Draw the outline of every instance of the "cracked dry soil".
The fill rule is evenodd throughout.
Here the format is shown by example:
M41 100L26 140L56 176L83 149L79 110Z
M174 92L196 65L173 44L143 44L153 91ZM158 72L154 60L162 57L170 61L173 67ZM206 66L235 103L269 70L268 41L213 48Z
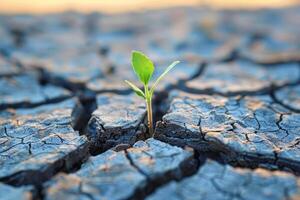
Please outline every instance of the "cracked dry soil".
M300 199L300 7L273 10L227 11L186 7L117 15L85 14L70 12L37 16L25 15L0 15L0 200L91 200L106 199L113 200L130 199L221 200L225 199L292 200ZM150 138L147 128L145 104L122 83L124 79L136 80L130 65L130 53L132 49L142 50L153 59L158 68L156 76L173 60L182 60L180 64L167 76L158 89L153 103L156 126L154 137Z

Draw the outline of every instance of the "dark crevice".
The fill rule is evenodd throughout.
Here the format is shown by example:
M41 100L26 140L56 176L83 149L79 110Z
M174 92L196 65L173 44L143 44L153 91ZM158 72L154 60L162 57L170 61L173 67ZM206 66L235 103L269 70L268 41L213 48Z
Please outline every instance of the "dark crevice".
M0 110L2 110L10 108L14 109L23 108L33 108L41 106L50 104L59 103L63 101L71 98L75 96L73 94L69 94L53 98L49 99L46 94L43 93L44 97L45 97L45 101L34 103L28 102L10 103L2 103L0 106ZM49 85L53 85L50 82L46 81L42 78L41 71L39 70L32 70L38 73L38 78L37 76L38 81L41 86ZM10 75L8 76L4 76L7 77L12 77L16 75ZM15 74L18 75L20 74Z
M41 187L42 184L47 181L58 173L63 172L70 173L78 170L84 162L88 159L89 155L88 148L88 144L83 144L83 145L79 147L75 150L66 155L62 158L56 161L48 167L40 170L30 170L20 171L16 173L6 177L1 177L0 182L1 182L14 186L30 185L34 185L36 187Z
M45 171L38 171L33 170L27 171L21 171L15 174L8 177L0 178L0 182L10 185L14 187L27 186L31 186L34 188L29 192L31 192L33 200L44 200L44 183L48 181L58 173L62 172L67 174L76 172L81 168L82 164L86 162L89 157L88 146L86 145L78 148L85 148L84 152L80 152L76 150L72 152L62 159L54 163L53 166ZM71 165L67 162L68 158L66 157L72 157L78 160Z
M145 172L136 165L126 149L124 150L126 157L130 163L132 167L133 167L141 174L146 177L147 181L150 181L150 178L146 172Z
M43 186L41 185L37 186L34 186L34 189L32 193L33 195L33 200L42 200L44 199L44 195Z
M228 153L221 151L202 151L195 149L194 150L194 158L198 160L198 163L203 163L208 159L218 162L220 164L225 165L229 165L235 168L241 168L254 170L259 168L263 168L269 171L282 171L290 173L297 176L300 176L299 171L290 169L285 166L278 163L278 156L276 152L274 152L274 159L270 160L260 161L257 158L253 157L249 157L245 156L241 157L243 159L228 159ZM176 146L183 147L180 145L174 145ZM236 153L232 152L232 156ZM243 160L243 162L237 162L241 160ZM173 145L175 144L170 144ZM191 148L193 147L188 147Z
M28 150L30 155L32 155L31 147L32 149L31 144L32 143L29 143L28 146Z
M202 62L200 66L199 70L194 76L189 79L178 82L180 83L174 87L171 88L173 89L177 89L190 93L195 94L214 95L218 95L226 97L238 96L239 95L248 96L263 95L270 94L276 90L289 86L294 86L300 84L300 73L299 75L299 79L296 81L290 83L286 83L281 85L275 85L273 84L267 87L254 91L248 91L228 92L224 93L216 91L215 90L214 88L200 89L190 87L185 84L187 82L191 80L195 79L199 77L204 73L207 68L208 64L213 63L215 63L213 61L209 62L209 61L205 62ZM231 56L226 59L223 60L216 63L226 63L231 62L235 60L247 61L254 64L259 64L266 67L270 67L283 63L273 63L269 64L263 63L264 64L258 63L256 62L240 56L237 52L237 50L233 51ZM292 64L297 63L299 66L300 69L300 63L298 62L285 62L282 64ZM295 111L295 109L291 109L289 110ZM296 112L300 112L299 110L296 110ZM289 107L288 104L287 107Z
M15 26L16 27L10 27L10 34L13 39L14 43L17 48L21 47L25 44L27 35L28 34L26 30Z
M100 46L99 51L98 53L100 57L103 61L104 67L102 73L103 73L103 77L109 77L116 76L116 70L117 66L115 62L110 59L108 55L109 53L109 48L104 46Z
M100 56L100 57L104 58L108 58L110 56L108 56L110 53L110 48L107 46L100 46L98 52Z
M186 84L186 82L193 80L197 78L201 77L207 68L207 67L210 62L202 62L199 67L198 71L195 75L188 79L180 81L178 85L175 86L171 89L178 89L182 91L194 94L214 95L218 95L222 96L227 97L242 95L244 96L268 94L273 86L266 88L262 88L261 90L253 91L248 91L230 92L224 93L215 91L213 88L204 89L204 90L188 87ZM231 56L224 60L217 63L225 63L233 61L238 58L236 51L233 51ZM289 85L291 84L286 84Z
M183 79L179 80L177 84L171 86L171 88L169 88L169 91L173 89L179 89L184 87L186 83L187 82L195 79L202 76L202 75L206 69L208 64L207 62L203 62L203 61L198 63L198 68L197 70L192 76L185 79ZM168 91L167 89L166 91Z
M258 168L264 168L272 171L275 170L286 171L291 173L297 176L300 176L299 169L300 163L289 160L283 159L279 159L277 154L278 153L274 152L273 157L260 155L260 154L255 155L245 154L239 153L216 140L211 141L200 139L202 140L197 139L189 135L195 135L194 133L190 133L185 129L177 125L169 125L165 123L160 122L155 131L155 139L157 139L175 146L182 147L188 146L192 148L199 153L213 160L215 160L223 164L228 164L234 167L247 168L253 169ZM175 136L169 135L173 130L177 130L177 135ZM163 130L165 134L160 134Z
M56 78L49 78L54 76L50 73L46 72L43 68L39 67L37 67L39 70L40 79L40 83L44 85L49 84L64 88L72 93L72 97L77 97L79 101L79 103L76 108L74 112L78 112L76 117L77 117L73 125L74 130L75 130L79 131L80 135L85 135L86 128L89 120L90 120L92 114L97 107L96 102L96 95L94 92L87 89L86 88L84 84L77 84L71 83L68 81L64 79Z
M270 60L260 60L252 57L251 54L253 52L251 49L256 43L259 43L264 40L267 40L267 36L266 33L263 33L259 32L257 33L251 33L248 40L236 50L235 59L238 59L247 61L252 63L261 65L266 66L272 66L280 64L299 63L300 59L299 61L300 57L299 56L281 59L274 60L268 59ZM254 51L254 54L255 55L256 54ZM250 55L248 54L249 53L250 53Z
M255 157L247 156L246 155L243 159L245 160L241 162L234 160L229 160L225 159L224 164L228 164L234 167L249 169L253 170L258 168L262 168L267 170L270 171L281 171L290 173L296 176L300 176L299 171L295 169L296 170L293 170L285 164L284 163L280 163L279 160L278 156L276 152L272 152L274 153L274 159L266 160L268 159L260 160ZM222 156L223 158L226 156Z
M113 144L114 145L105 143L105 140L97 138L89 138L90 142L90 146L89 151L92 156L96 156L110 149L116 151L120 151L125 150L133 146L135 142L142 140L143 141L147 140L150 136L148 128L141 128L141 124L147 127L146 123L146 116L145 114L143 121L142 119L142 123L137 126L134 131L134 135L136 136L134 143L128 142ZM110 130L106 130L102 123L101 124L95 121L92 121L96 118L92 118L91 123L93 127L93 124L97 124L97 126L101 127L102 134L103 132L107 131L112 134L114 134L114 131ZM131 128L129 129L125 129L120 133L119 134L123 136L128 131L133 131ZM120 131L117 128L116 131ZM97 134L101 134L101 133L97 133ZM97 128L92 127L95 129ZM141 132L138 134L136 133ZM112 138L109 139L112 140Z
M166 92L162 92L160 93L154 97L153 102L153 120L154 124L153 127L155 131L156 123L162 119L163 115L165 115L168 109L168 104L166 103L169 95L170 94Z
M238 50L237 48L234 48L231 52L228 57L224 58L224 59L219 61L218 63L229 63L231 62L239 59L239 55Z
M286 109L296 113L300 113L300 110L292 107L284 103L277 98L275 93L280 89L285 88L283 87L296 86L300 84L300 81L299 81L296 83L285 85L281 87L276 87L278 88L273 87L270 92L270 95L273 101L283 107L286 108Z
M183 84L188 81L190 81L197 78L201 76L206 69L206 68L208 64L207 62L200 62L198 65L198 69L194 75L186 79L180 81L178 85Z
M96 102L96 95L94 92L87 89L86 88L84 84L75 84L61 78L53 78L54 76L50 73L46 71L41 67L36 67L39 71L40 79L40 83L44 85L49 84L64 88L72 93L72 97L77 97L81 105L77 105L77 111L75 108L75 112L79 112L77 116L77 118L73 125L74 130L75 130L79 131L80 135L85 135L86 128L89 121L93 112L97 107Z
M207 95L218 95L223 97L227 97L242 96L249 96L268 95L272 95L274 92L275 91L285 87L298 85L299 84L298 80L297 82L291 83L287 83L279 86L273 85L271 85L268 87L263 88L259 90L253 91L246 91L228 92L224 93L215 91L213 88L203 89L205 90L193 88L183 85L180 87L178 89L184 92L190 93L193 94L197 94L202 95L200 94ZM296 112L300 112L292 108L288 108L291 110ZM284 107L288 107L290 106L284 105ZM283 103L278 102L281 104Z
M96 98L95 96L91 96L87 98L84 97L86 97L84 94L83 96L79 98L79 100L82 106L83 112L81 112L81 114L78 120L77 120L78 122L74 127L75 130L78 130L81 135L85 135L86 133L87 126L89 121L91 117L93 112L95 111L97 107L96 102Z
M72 96L64 96L62 97L55 98L51 99L48 99L48 100L44 102L34 103L24 102L12 104L1 104L0 106L0 110L2 110L10 108L16 109L21 108L34 108L36 107L50 104L59 103L65 100L72 98Z
M298 63L300 60L300 58L285 59L279 60L271 60L265 61L253 58L250 58L252 57L248 55L244 55L240 53L237 55L237 59L238 58L241 60L247 61L253 63L264 66L268 67L277 66L275 65L285 64Z
M276 121L276 124L279 129L285 132L286 136L285 136L286 138L289 134L288 130L283 127L282 127L281 123L283 119L283 117L284 115L280 113L279 116L279 120Z
M214 156L215 154L217 159L211 158L212 159L224 164L228 164L234 167L245 168L251 169L262 168L266 169L270 171L286 171L291 173L297 176L300 176L299 171L299 163L292 163L292 161L287 161L283 159L280 160L276 151L273 151L273 157L268 156L264 156L260 154L252 155L248 154L250 155L243 154L236 152L232 149L228 149L224 152L220 151L214 151ZM220 149L227 148L224 144L223 146L225 146ZM215 144L209 144L212 145L217 145ZM245 136L247 137L247 133Z
M63 78L56 76L50 72L46 71L43 67L39 66L32 66L32 68L35 68L39 70L40 74L40 81L45 84L45 83L49 83L66 89L70 91L75 94L80 93L85 90L85 84L83 83L73 83Z
M30 170L20 171L16 173L6 177L1 178L0 181L1 182L14 186L32 185L36 188L35 191L34 199L42 199L41 190L42 192L42 187L43 183L49 180L58 173L61 172L70 173L78 170L81 166L90 156L89 151L89 143L84 143L77 148L60 159L39 170ZM82 116L87 112L85 107L78 103L72 112L72 125L75 130L83 125L82 122ZM31 149L31 143L28 143L28 150L29 154L32 154ZM62 139L58 134L57 136L62 140ZM4 130L6 131L6 126ZM62 143L65 141L61 141Z
M248 160L249 163L242 163L236 162L233 160L229 160L227 159L227 155L224 154L224 152L215 152L211 151L203 152L198 150L197 152L199 156L198 159L202 160L205 159L209 159L217 162L222 165L229 165L235 168L239 168L248 169L254 170L259 168L263 168L269 171L287 171L283 168L272 168L264 166L265 165L269 163L267 163L253 162L252 160ZM268 164L275 164L276 162L277 161L273 162ZM289 171L288 172L295 174L294 175L297 173ZM246 160L245 156L243 159ZM275 155L275 159L276 157L278 155Z
M128 95L133 92L131 89L117 90L119 89L104 89L100 91L96 91L95 94L97 95L105 93L111 93L119 95Z

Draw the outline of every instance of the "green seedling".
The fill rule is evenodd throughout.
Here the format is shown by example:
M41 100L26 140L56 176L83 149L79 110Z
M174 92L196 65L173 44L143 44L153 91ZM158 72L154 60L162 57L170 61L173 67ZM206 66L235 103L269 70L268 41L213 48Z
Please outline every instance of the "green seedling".
M145 55L141 52L137 51L132 51L132 55L131 62L133 69L138 78L143 85L144 89L144 92L132 83L127 80L124 81L133 89L133 90L138 96L143 98L145 100L146 104L147 112L148 126L150 134L153 135L153 125L152 104L152 97L155 89L164 76L174 67L180 62L178 61L174 62L166 68L166 69L157 79L154 83L150 89L149 85L148 85L151 78L155 69L153 62Z

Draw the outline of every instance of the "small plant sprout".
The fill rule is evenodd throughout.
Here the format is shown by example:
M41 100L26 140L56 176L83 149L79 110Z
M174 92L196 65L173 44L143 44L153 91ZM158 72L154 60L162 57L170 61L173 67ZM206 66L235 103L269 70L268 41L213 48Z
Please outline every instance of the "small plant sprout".
M144 92L132 83L127 80L124 81L133 89L133 90L136 94L144 99L145 99L147 111L148 126L151 137L153 134L153 125L152 106L152 97L155 89L164 76L174 67L180 62L178 61L174 62L166 68L166 69L157 79L154 83L150 89L148 84L152 76L155 69L153 62L145 55L141 52L137 51L132 51L132 55L131 62L133 69L135 73L144 87Z

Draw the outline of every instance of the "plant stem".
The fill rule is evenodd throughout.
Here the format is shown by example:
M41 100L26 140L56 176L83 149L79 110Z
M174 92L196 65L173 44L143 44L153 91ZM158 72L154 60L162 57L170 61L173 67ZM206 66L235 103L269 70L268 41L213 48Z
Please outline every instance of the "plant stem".
M152 109L152 105L151 98L146 100L147 108L147 114L148 122L149 132L152 137L153 135L153 122Z
M153 135L153 124L152 107L152 96L149 92L149 90L148 85L144 85L146 105L147 111L148 126L150 135L151 135L152 138Z

